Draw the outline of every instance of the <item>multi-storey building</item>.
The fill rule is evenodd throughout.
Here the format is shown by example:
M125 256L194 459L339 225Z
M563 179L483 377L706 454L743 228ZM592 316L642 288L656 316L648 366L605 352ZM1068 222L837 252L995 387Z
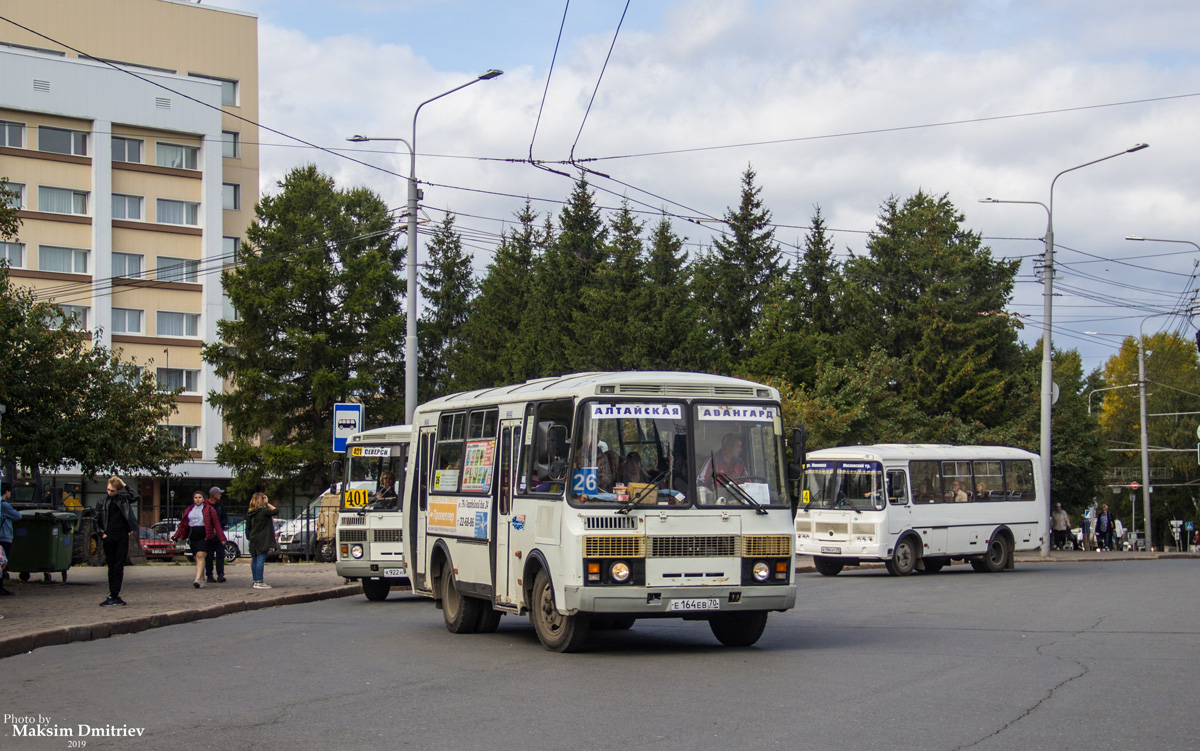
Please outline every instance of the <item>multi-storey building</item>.
M169 428L192 451L193 461L173 467L169 478L142 478L144 520L165 514L187 500L191 490L228 480L229 470L215 464L215 450L224 433L221 417L205 396L223 385L199 355L203 344L217 339L217 319L233 315L219 283L222 267L232 262L258 196L257 18L252 15L179 0L5 0L0 22L0 172L19 193L20 238L1 247L13 280L58 303L85 328L101 332L101 340L140 365L152 368L163 388L183 387Z

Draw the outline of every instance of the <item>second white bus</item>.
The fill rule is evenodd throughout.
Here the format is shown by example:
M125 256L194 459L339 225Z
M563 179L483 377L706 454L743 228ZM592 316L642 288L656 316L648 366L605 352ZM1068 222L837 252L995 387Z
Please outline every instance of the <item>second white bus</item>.
M1045 489L1041 487L1040 456L1026 451L1007 447L922 444L883 444L822 449L808 453L801 503L795 521L798 555L812 555L817 572L833 577L846 566L857 566L863 561L883 561L891 575L902 576L917 571L935 573L954 560L965 560L977 571L997 572L1014 566L1014 552L1040 549L1048 525Z

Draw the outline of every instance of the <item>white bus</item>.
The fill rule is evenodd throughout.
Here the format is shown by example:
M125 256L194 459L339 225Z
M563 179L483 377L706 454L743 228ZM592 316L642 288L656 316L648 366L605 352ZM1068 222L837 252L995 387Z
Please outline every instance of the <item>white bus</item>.
M1014 566L1013 552L1040 549L1048 524L1046 498L1038 455L1018 449L992 446L960 446L925 444L882 444L822 449L808 453L801 502L795 521L798 555L812 555L817 571L829 577L837 574L846 566L857 566L862 561L883 561L891 575L902 576L915 571L936 572L954 560L967 560L976 571L998 572Z
M638 618L676 617L707 620L715 636L726 645L751 645L762 635L769 611L785 611L795 604L793 529L778 391L746 380L690 373L620 372L575 374L443 397L417 408L414 418L414 452L407 483L405 543L414 591L437 600L451 633L494 632L503 614L527 614L546 648L564 652L580 649L590 629L630 628Z
M373 601L386 599L392 586L408 584L408 574L404 556L401 505L406 475L411 431L408 425L376 428L354 434L347 441L344 471L340 488L341 502L337 525L336 573L350 581L360 580L366 598Z

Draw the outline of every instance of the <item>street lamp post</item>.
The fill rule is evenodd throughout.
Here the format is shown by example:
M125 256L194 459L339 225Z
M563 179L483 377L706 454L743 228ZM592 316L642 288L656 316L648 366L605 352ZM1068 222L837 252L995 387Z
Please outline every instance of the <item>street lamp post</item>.
M358 135L346 139L353 142L382 141L397 141L405 144L410 154L410 168L407 190L407 238L406 261L407 270L406 303L405 379L405 423L411 424L417 400L417 298L418 294L417 279L417 218L420 195L417 185L416 168L416 131L417 117L423 106L476 83L501 76L503 71L491 69L474 79L420 103L414 112L411 139L369 137Z
M1054 188L1057 181L1063 175L1128 153L1132 153L1147 148L1148 144L1142 143L1128 149L1059 172L1052 180L1048 205L1033 201L1007 201L989 198L982 201L989 203L1019 203L1040 205L1047 211L1048 221L1045 239L1043 352L1042 362L1041 387L1040 450L1045 500L1043 518L1049 519L1051 504L1051 426L1053 394L1052 367L1052 311L1054 264L1053 209ZM1042 555L1049 555L1050 540L1048 536L1042 535Z
M1088 415L1092 413L1092 406L1091 398L1094 393L1104 391L1125 388L1135 387L1139 384L1135 383L1133 384L1128 384L1109 387L1104 387L1092 390L1088 392ZM1089 334L1098 335L1098 332L1083 332Z

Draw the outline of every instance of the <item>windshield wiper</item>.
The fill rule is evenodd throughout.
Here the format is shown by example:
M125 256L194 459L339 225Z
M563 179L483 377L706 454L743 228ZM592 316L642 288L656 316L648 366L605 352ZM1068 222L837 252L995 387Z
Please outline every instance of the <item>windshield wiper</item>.
M637 505L647 498L651 492L657 495L657 485L650 484L646 487L642 488L641 491L635 494L631 493L630 498L616 513L621 514L627 514Z
M746 505L752 506L758 514L767 515L766 509L743 489L739 484L727 475L723 473L715 472L715 466L711 476L717 484L724 486L734 493L734 495Z
M862 513L854 504L851 500L849 496L843 493L840 498L836 500L839 506L848 506L852 509L857 513Z

